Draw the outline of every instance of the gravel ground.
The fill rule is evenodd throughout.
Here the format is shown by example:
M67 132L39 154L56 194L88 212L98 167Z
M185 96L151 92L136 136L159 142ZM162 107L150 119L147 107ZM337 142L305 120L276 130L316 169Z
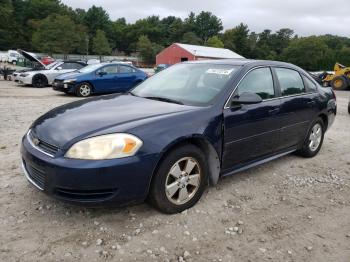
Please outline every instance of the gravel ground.
M145 204L123 208L113 208L89 209L70 205L51 199L28 184L21 171L19 150L21 138L33 120L53 107L79 99L54 92L50 88L40 89L18 86L11 82L0 81L0 115L1 119L0 132L0 261L218 261L350 261L350 117L347 113L348 92L337 92L339 111L336 121L326 136L323 147L318 156L312 159L305 159L291 155L221 180L216 187L209 187L200 202L193 208L180 214L170 216L161 214Z

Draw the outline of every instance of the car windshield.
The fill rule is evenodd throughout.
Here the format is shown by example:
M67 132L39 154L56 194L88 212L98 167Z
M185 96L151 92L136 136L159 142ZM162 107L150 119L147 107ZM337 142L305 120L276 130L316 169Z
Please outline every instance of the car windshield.
M91 64L93 65L89 65L81 69L79 69L79 72L82 73L90 73L98 69L103 65L100 64Z
M46 66L47 69L51 69L57 65L59 63L61 63L57 61L55 62L54 62Z
M222 92L239 67L231 65L183 63L170 67L153 76L142 83L132 90L131 94L142 97L188 105L203 106L210 105L215 98Z

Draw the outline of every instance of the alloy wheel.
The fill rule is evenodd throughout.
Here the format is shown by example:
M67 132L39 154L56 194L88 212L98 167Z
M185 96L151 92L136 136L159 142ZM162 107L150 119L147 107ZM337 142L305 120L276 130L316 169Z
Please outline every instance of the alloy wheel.
M311 131L309 138L309 147L312 152L315 152L319 147L321 143L322 137L322 128L320 124L318 123L314 125Z
M81 93L81 96L85 97L90 95L91 91L91 90L90 86L89 86L85 84L83 85L81 85L79 89L80 95Z
M194 158L190 157L186 157L177 161L171 168L167 175L165 185L167 199L174 204L178 205L182 205L186 203L192 199L198 190L201 182L201 171L199 163Z

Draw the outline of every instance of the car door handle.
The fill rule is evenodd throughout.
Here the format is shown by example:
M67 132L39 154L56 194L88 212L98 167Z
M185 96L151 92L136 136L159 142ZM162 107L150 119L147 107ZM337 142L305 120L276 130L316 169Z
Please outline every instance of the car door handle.
M278 108L274 108L276 109L272 109L267 112L271 115L277 114L280 110L279 108Z

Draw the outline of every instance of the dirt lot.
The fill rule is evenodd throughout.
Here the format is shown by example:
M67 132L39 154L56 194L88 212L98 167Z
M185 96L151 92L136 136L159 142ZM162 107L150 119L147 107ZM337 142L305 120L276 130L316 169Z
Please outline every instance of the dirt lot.
M19 150L21 138L34 119L54 107L78 99L54 92L50 88L38 89L17 86L13 83L0 81L0 189L0 261L189 261L350 261L350 117L347 113L348 92L337 92L339 112L335 123L326 135L325 142L319 155L313 159L305 159L291 155L261 166L221 180L217 186L209 188L200 202L193 208L182 214L167 216L159 213L146 204L126 208L90 209L68 205L52 199L38 191L26 181L21 171Z

